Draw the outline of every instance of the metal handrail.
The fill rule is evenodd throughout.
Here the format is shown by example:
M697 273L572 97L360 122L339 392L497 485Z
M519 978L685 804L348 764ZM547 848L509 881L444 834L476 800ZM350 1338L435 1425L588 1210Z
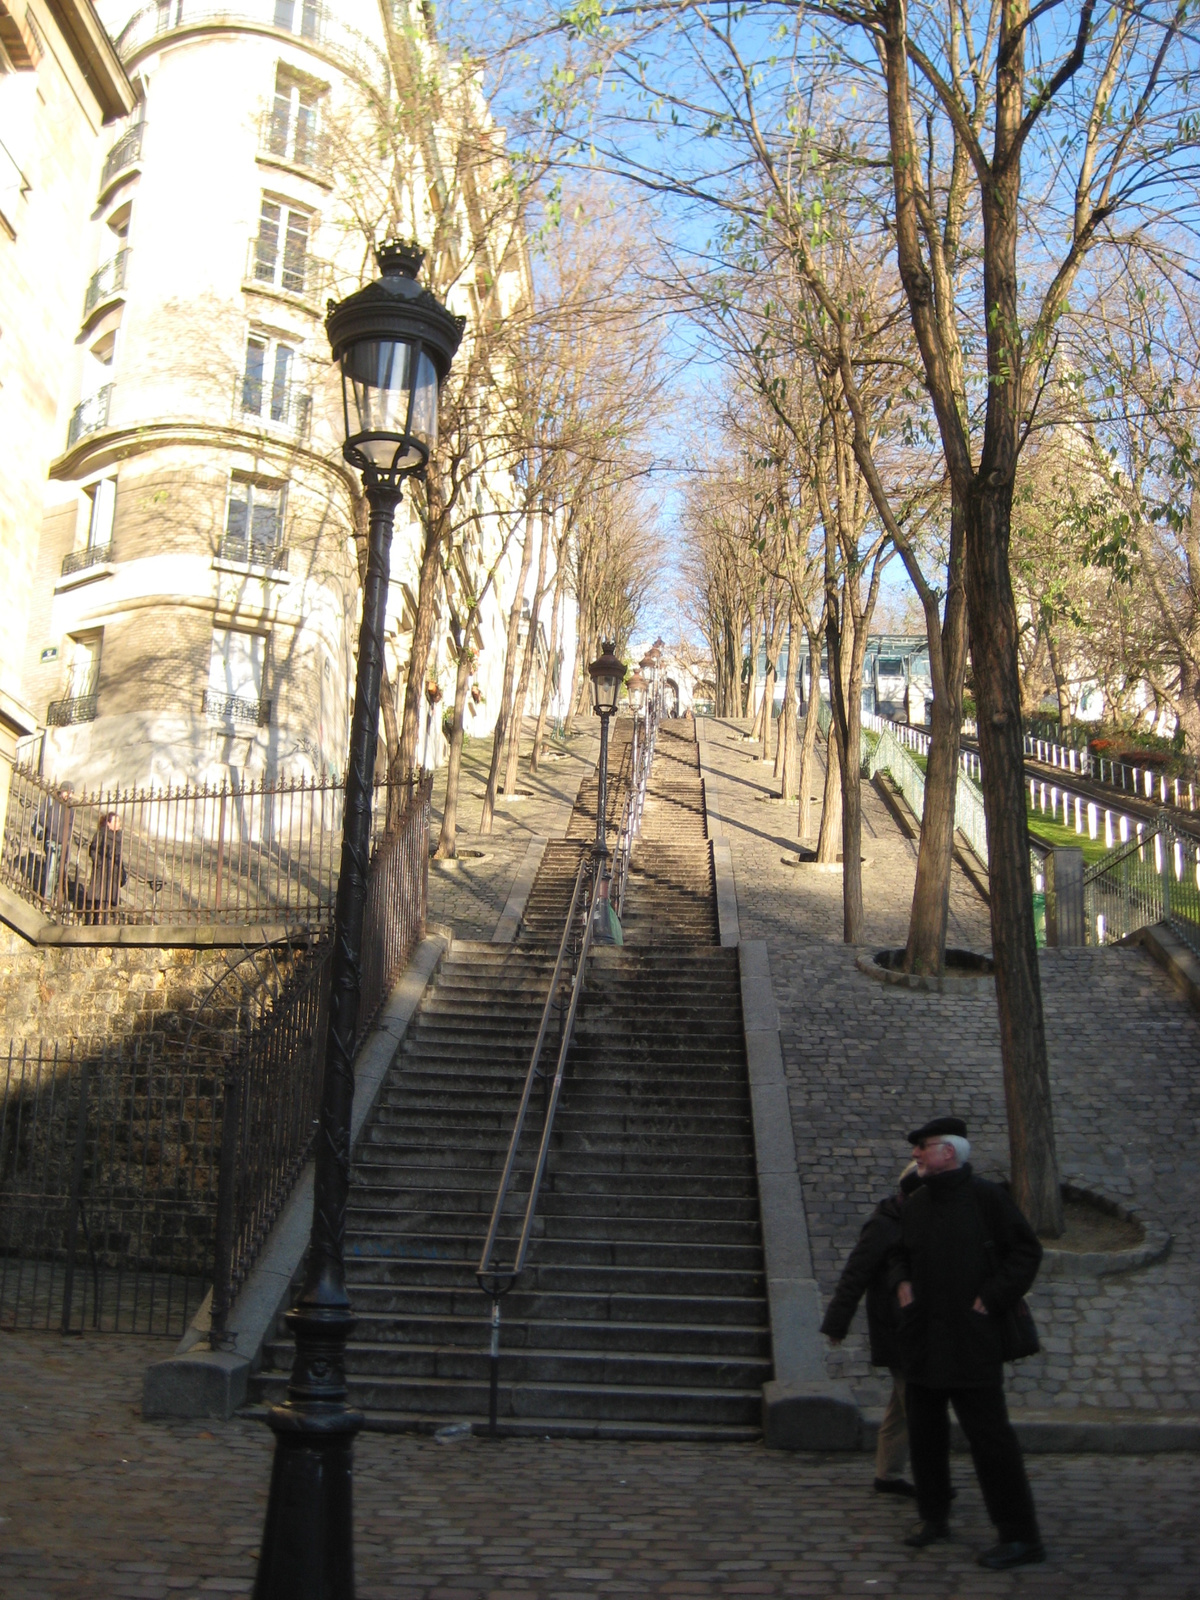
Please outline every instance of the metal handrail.
M562 971L575 926L584 883L594 859L584 858L580 863L544 1007L476 1275L480 1289L492 1298L490 1357L489 1432L495 1436L497 1425L501 1297L512 1289L524 1266L544 1174L564 1072L585 975L600 892L604 881L601 873L593 870L591 892L566 1015L560 1011L560 1042L553 1080L538 1068L557 997ZM545 1092L542 1136L532 1176L522 1226L510 1268L495 1267L493 1260L505 1205L513 1178L534 1083L541 1075Z
M636 721L634 733L636 756L632 775L632 787L623 807L614 860L613 882L614 886L613 903L618 919L623 915L625 894L633 845L640 833L649 776L653 759L658 720L653 717L651 709L646 710L646 729L640 748L636 746L637 728Z

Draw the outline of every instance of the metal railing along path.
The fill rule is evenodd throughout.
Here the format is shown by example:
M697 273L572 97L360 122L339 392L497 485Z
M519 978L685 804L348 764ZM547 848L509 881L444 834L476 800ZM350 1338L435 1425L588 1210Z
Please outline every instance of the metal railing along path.
M27 769L14 769L0 853L0 881L57 924L148 925L205 923L313 927L332 921L339 863L344 787L340 781L312 779L293 782L170 786L161 790L128 789L69 794ZM386 784L379 784L374 808L375 846L383 838L387 819Z
M1164 812L1153 824L1135 823L1135 836L1120 844L1083 872L1085 942L1099 946L1115 943L1141 928L1159 922L1166 922L1193 951L1200 956L1200 841L1176 829Z
M622 916L633 846L640 834L650 771L653 759L657 730L657 719L648 708L643 728L636 716L634 725L631 788L623 807L614 855L612 903L618 917Z
M603 880L591 856L580 862L549 988L538 1029L476 1276L480 1289L492 1299L489 1389L489 1432L494 1436L497 1430L501 1322L500 1305L502 1297L511 1290L524 1267L536 1213L581 992ZM520 1231L509 1267L494 1263L504 1212L515 1173L533 1090L539 1076L543 1086L542 1130ZM558 1011L559 1047L552 1079L539 1065L554 1011ZM569 956L572 963L569 999L565 1007L559 994ZM590 876L586 915L580 924L579 911Z
M860 758L864 775L871 777L881 770L890 774L919 823L923 815L925 788L925 774L913 753L928 757L929 736L916 729L870 714L864 714L860 737ZM955 828L961 832L979 861L986 867L988 862L986 822L982 794L962 758L971 752L961 752L955 799ZM818 720L822 733L828 738L831 724L831 710L823 697L818 706Z
M303 950L292 945L280 986L250 1016L218 989L188 1020L192 1025L97 1046L13 1045L0 1058L0 1329L89 1327L124 1332L180 1335L211 1284L213 1346L223 1347L231 1306L310 1151L320 1099L329 996L330 940L325 929ZM395 825L375 846L368 879L357 1049L425 929L430 781L426 778Z

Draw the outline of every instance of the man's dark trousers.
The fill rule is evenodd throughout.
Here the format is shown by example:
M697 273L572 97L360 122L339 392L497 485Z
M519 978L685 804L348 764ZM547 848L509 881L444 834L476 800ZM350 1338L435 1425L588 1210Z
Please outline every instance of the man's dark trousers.
M1019 1444L1008 1416L1002 1387L931 1388L911 1382L907 1383L906 1400L911 1460L920 1519L938 1524L946 1522L950 1506L949 1446L950 1442L948 1403L953 1405L968 1442L987 1509L1002 1542L1041 1543L1036 1514Z

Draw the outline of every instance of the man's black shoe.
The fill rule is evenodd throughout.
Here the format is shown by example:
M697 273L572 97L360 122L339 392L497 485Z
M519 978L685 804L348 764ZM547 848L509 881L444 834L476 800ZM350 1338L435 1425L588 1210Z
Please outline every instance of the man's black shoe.
M903 1541L905 1545L914 1548L922 1548L940 1540L947 1540L950 1536L949 1525L945 1522L922 1521L916 1524Z
M992 1570L1003 1570L1026 1564L1040 1563L1046 1559L1046 1552L1043 1544L1023 1541L1009 1541L999 1543L981 1553L977 1559L979 1565Z
M916 1492L915 1487L907 1481L901 1478L876 1478L874 1480L874 1488L877 1493L888 1494L910 1498L915 1498Z

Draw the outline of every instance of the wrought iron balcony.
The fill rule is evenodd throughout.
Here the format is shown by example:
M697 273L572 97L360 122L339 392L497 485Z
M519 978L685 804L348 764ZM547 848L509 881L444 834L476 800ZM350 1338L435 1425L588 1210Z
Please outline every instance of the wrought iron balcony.
M328 177L331 171L331 148L328 134L307 124L305 120L272 110L264 114L260 124L260 141L259 154L263 159L281 161L305 169L323 178Z
M251 699L221 694L211 690L204 690L202 698L202 708L210 717L223 722L235 722L252 724L260 727L270 725L272 702L268 699Z
M312 406L312 394L300 391L293 382L281 382L270 377L259 378L248 374L237 381L235 396L235 419L254 416L288 431L303 435L307 434L311 422Z
M52 701L48 708L46 721L48 726L67 726L94 721L97 715L98 695L94 694L69 697Z
M267 567L279 571L286 571L288 564L288 551L282 544L274 541L268 543L261 539L224 535L218 549L218 558L230 562Z
M70 553L64 557L61 568L61 575L65 577L93 566L108 563L112 558L113 547L111 541L101 545L92 546Z
M108 421L112 385L106 385L94 395L80 402L73 412L68 433L68 449L74 446L80 439L105 427Z
M89 282L85 298L84 318L88 317L97 305L121 292L125 286L126 264L129 253L128 249L123 249L95 272Z
M118 173L135 163L140 157L144 127L144 123L136 123L127 130L110 150L104 164L101 179L101 191L105 190Z

